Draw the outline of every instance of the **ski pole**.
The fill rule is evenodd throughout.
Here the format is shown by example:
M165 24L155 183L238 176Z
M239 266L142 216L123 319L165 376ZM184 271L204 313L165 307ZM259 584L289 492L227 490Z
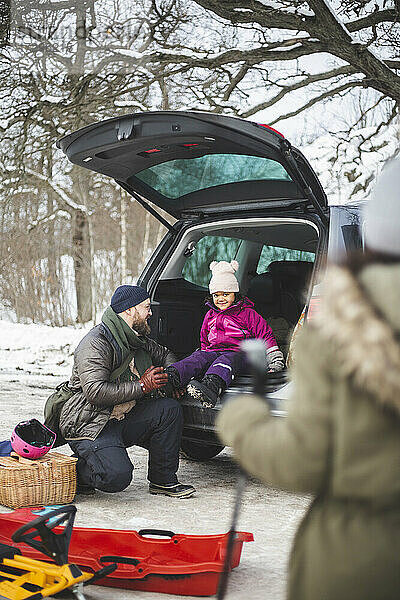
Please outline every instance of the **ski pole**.
M227 542L223 570L220 577L217 593L217 600L223 600L225 596L231 565L238 518L243 494L247 480L247 475L240 469L236 485L235 502ZM253 383L252 390L254 394L263 395L265 380L268 367L264 342L260 340L254 339L242 341L241 347L250 366L253 377Z

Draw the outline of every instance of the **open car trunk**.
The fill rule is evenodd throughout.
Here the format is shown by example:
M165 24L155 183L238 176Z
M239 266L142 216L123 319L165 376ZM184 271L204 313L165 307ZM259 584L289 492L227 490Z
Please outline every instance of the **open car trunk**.
M320 230L312 218L306 219L292 218L286 215L281 217L246 219L236 218L190 225L182 233L162 273L155 283L151 294L153 315L151 319L152 335L161 343L167 346L181 359L199 347L199 332L207 308L204 303L210 278L209 263L213 260L238 260L240 266L237 275L241 291L254 303L254 307L267 321L272 328L279 346L286 358L292 332L302 315L309 297L319 258ZM183 448L188 445L205 459L218 452L219 444L214 431L214 420L221 403L233 393L251 391L251 379L248 374L239 375L214 409L205 410L195 401L186 396L182 402L184 413L184 435ZM286 371L269 376L266 386L266 392L275 391L287 382Z
M289 217L239 220L233 219L194 225L183 232L164 270L154 283L151 292L153 315L151 319L152 334L161 343L168 346L180 359L199 347L199 333L206 310L205 299L208 294L208 285L211 274L208 266L212 260L238 260L240 266L237 275L241 291L254 303L254 307L270 324L280 347L286 356L291 331L296 324L306 303L319 242L318 227L310 220L293 219Z

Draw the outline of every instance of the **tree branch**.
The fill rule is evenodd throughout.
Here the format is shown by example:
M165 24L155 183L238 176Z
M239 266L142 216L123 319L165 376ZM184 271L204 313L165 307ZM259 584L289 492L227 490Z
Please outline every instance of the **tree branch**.
M274 5L261 4L255 0L195 0L197 4L222 16L235 25L239 22L256 23L268 30L277 26L283 30L294 28L308 33L311 39L299 42L302 46L298 56L303 56L308 53L303 51L310 44L320 44L319 52L327 52L353 66L355 71L363 73L366 77L365 84L398 102L400 101L400 78L364 44L354 43L351 33L335 14L325 0L307 0L308 5L314 13L313 17L300 12L290 13L278 8ZM370 21L360 20L354 22L355 30L376 18L371 12ZM269 60L269 53L265 51L263 61L276 60L273 56ZM381 11L386 18L389 13Z
M57 195L61 201L63 205L65 210L68 212L76 211L77 210L82 212L87 213L87 207L84 205L75 203L70 196L57 184L49 178L25 166L25 172L33 176L46 183Z
M39 226L50 221L54 220L56 216L62 213L63 212L67 212L62 209L55 209L55 210L45 215L44 217L37 219L30 224L28 228L28 232L30 233L31 232Z
M271 1L271 6L256 0L194 0L202 7L235 24L242 23L257 23L264 27L268 22L268 27L272 29L276 28L289 30L304 31L305 29L304 25L314 18L300 11L296 12L287 12L278 8Z
M355 82L353 81L327 91L315 97L299 108L293 111L280 116L269 123L269 125L273 125L283 120L290 118L299 114L305 110L322 101L335 95L339 94L344 91L350 89L354 87L362 86L362 82Z
M385 22L399 22L399 15L396 10L390 9L380 10L376 11L365 17L358 19L354 21L349 21L344 24L346 28L349 32L354 32L374 26L378 25Z
M241 113L242 118L247 118L258 112L274 105L282 99L286 94L313 84L342 75L348 75L356 73L351 66L344 66L324 73L310 75L304 79L291 85L285 86L283 88L279 93L269 100L254 106L249 110Z
M62 63L65 67L69 69L72 65L72 61L68 58L57 52L47 38L36 31L31 27L22 25L18 25L17 29L20 33L27 36L36 41L40 42L42 49L49 53L57 60Z

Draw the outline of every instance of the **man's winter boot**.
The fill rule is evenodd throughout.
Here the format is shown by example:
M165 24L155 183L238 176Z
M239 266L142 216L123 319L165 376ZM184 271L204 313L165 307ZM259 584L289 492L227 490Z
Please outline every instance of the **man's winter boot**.
M149 490L150 494L154 495L159 494L177 498L187 498L193 495L196 491L193 486L179 483L174 484L166 485L155 484L150 482L149 486Z
M194 398L200 400L204 408L213 408L215 405L219 397L225 389L226 385L223 379L217 375L213 374L209 374L204 376L201 381L191 380L187 387L188 394Z
M76 491L76 495L85 495L90 496L95 494L95 488L89 485L83 484L78 481Z

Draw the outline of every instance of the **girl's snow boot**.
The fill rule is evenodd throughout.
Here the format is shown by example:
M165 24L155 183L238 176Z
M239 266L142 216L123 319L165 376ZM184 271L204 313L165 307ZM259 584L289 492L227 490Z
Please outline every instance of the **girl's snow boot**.
M225 389L226 385L222 378L214 374L210 374L204 376L200 382L194 379L191 380L187 387L187 391L190 396L200 401L205 408L213 408L215 405L219 397Z

